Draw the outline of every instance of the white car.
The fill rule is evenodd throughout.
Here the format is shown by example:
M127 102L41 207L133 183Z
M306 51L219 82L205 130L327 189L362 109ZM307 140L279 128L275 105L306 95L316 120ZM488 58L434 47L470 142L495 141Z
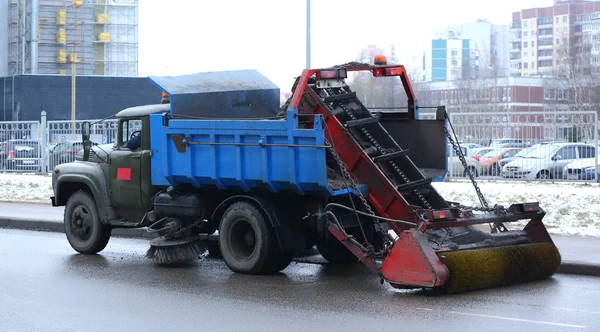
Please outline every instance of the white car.
M448 174L452 176L461 176L468 177L467 173L458 156L450 144L447 146L448 152ZM481 167L481 163L476 159L472 149L468 147L461 145L461 150L467 164L467 167L471 170L472 174L476 177L480 174Z
M563 175L563 170L565 166L579 159L588 158L596 155L596 149L593 145L578 143L556 143L552 144L541 145L533 149L526 155L512 161L503 166L501 174L502 178L517 178L530 180L539 179L560 179Z

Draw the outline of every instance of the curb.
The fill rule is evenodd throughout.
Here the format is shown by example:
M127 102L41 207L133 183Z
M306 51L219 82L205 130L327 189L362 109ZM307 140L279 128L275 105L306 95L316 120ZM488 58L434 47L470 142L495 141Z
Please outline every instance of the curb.
M0 227L16 229L31 230L42 231L59 232L64 233L64 223L55 221L41 221L16 218L11 218L9 219L0 217ZM111 236L130 238L143 238L150 239L156 237L156 234L148 233L145 229L133 228L118 228L111 231Z
M42 221L26 219L12 218L4 218L0 217L0 228L5 228L29 230L44 231L59 232L64 233L64 223L55 221ZM596 264L572 261L562 261L557 272L559 274L581 275L588 276L600 276L600 264ZM150 239L156 237L154 233L149 233L144 229L136 229L118 228L112 230L112 236L128 238L141 238ZM323 264L320 260L310 256L315 253L308 250L301 256L305 256L304 263Z
M557 272L557 273L566 274L580 275L591 276L600 276L600 264L595 264L580 262L568 261L561 263Z

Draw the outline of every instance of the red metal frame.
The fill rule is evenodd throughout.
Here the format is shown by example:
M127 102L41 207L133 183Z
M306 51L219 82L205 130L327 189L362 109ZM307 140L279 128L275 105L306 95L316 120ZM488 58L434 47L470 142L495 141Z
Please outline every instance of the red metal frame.
M410 204L404 198L385 175L362 150L358 143L349 135L343 125L321 104L318 96L310 89L306 89L309 78L319 70L305 70L299 80L290 103L289 108L298 109L299 113L322 115L326 126L326 138L335 149L351 175L359 182L368 184L369 188L368 198L370 202L381 216L398 220L413 221L417 219ZM414 103L416 99L404 67L396 65L365 68L349 68L348 71L370 70L376 78L382 76L385 68L401 68L400 76L410 101ZM312 101L313 109L302 109L300 102L303 95L308 95ZM389 223L399 236L403 230L409 229L409 226Z
M356 181L367 184L369 188L368 200L381 216L396 220L415 221L415 226L411 227L403 224L389 223L399 237L385 258L381 267L381 276L395 288L414 287L436 287L443 286L449 278L449 271L437 256L436 251L429 244L424 233L429 228L454 227L473 225L484 221L458 218L436 222L422 219L414 214L412 206L408 203L391 182L364 152L335 116L321 103L320 99L312 89L307 89L308 80L320 70L315 69L304 70L296 85L289 107L305 115L318 114L323 117L326 128L325 137L334 148L351 175ZM400 77L408 98L409 118L414 119L417 100L404 66L398 65L389 65L363 68L347 68L348 72L370 70L375 77L384 77L386 68L397 68L395 75ZM344 233L331 223L328 228L329 232L345 245L349 250L372 270L376 272L377 268L370 257L365 257L364 249L346 237ZM542 222L543 213L538 213L533 216L529 213L523 216L532 217L525 230L530 239L536 242L552 242Z
M411 116L414 117L416 104L418 100L411 83L404 65L385 65L381 66L346 68L346 72L363 71L369 71L376 77L385 77L385 68L398 68L398 74L392 76L399 76L407 96L408 104L408 111ZM289 106L291 108L298 109L300 101L302 97L303 93L296 93L296 91L304 91L308 83L308 79L321 70L328 70L326 69L305 69L298 81Z

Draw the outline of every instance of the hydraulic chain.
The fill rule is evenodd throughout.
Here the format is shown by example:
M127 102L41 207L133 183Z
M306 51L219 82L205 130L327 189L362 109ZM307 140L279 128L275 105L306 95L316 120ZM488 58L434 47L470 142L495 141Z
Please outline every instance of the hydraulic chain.
M350 186L354 191L360 200L364 207L367 213L372 216L376 216L370 205L362 193L359 189L356 183L353 179L334 148L331 145L328 149L334 159L340 168L343 176L348 182ZM378 220L374 220L374 226L376 230L383 235L389 241L385 241L385 247L389 246L391 244L389 236L381 226ZM372 248L370 243L368 247Z
M504 212L503 208L498 206L490 207L489 206L475 179L473 174L466 161L466 159L462 151L458 142L453 139L453 135L449 132L447 127L444 125L444 131L454 151L458 157L475 190L482 207L472 207L461 205L457 206L464 209L473 211L490 212ZM448 118L447 113L446 114L446 118Z

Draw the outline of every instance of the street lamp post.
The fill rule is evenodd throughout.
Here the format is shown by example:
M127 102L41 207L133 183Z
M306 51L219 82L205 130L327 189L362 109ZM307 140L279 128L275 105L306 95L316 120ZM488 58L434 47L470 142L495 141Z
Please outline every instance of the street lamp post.
M311 39L310 41L311 33L311 29L310 25L311 21L310 4L310 0L307 0L306 3L306 69L310 69L311 67Z

